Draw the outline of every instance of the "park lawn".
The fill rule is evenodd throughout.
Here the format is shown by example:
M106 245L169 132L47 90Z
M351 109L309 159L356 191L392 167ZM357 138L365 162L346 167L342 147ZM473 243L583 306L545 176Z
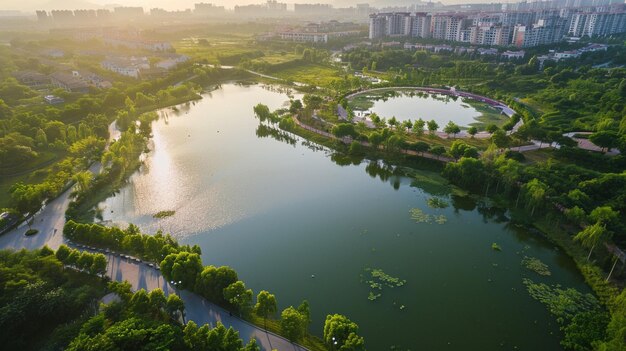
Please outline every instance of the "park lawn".
M39 152L39 156L33 160L25 163L21 163L18 167L0 168L0 178L8 177L20 175L22 173L31 173L37 170L48 166L57 161L62 159L66 155L66 151L42 151L44 152Z
M265 56L258 58L253 60L253 62L265 62L272 65L285 63L301 59L301 55L296 55L298 54L282 51L273 51L269 52L265 52Z
M332 82L343 78L344 73L332 67L310 63L299 66L273 72L272 75L285 80L323 87L330 87Z
M216 64L220 63L219 57L228 57L252 54L258 51L258 49L249 45L248 41L242 38L241 40L231 41L211 42L209 46L204 46L196 44L190 40L186 40L180 41L175 44L176 52L187 55L197 59L206 59L209 63Z

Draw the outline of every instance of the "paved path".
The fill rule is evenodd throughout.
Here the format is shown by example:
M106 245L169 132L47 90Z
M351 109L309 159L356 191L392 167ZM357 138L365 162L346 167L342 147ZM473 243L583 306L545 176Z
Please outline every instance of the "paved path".
M143 262L138 262L117 256L113 254L104 253L108 259L107 275L114 281L128 281L132 286L134 290L144 289L150 291L160 287L168 296L171 292L178 294L185 303L185 321L191 320L200 325L208 324L215 327L218 321L227 327L231 327L238 332L245 344L252 339L256 339L258 345L265 351L277 350L282 351L308 351L303 347L293 343L282 337L257 327L233 315L226 310L210 302L196 294L185 290L178 290L163 277L160 271ZM78 249L94 252L94 251L83 247ZM77 248L72 243L68 245Z

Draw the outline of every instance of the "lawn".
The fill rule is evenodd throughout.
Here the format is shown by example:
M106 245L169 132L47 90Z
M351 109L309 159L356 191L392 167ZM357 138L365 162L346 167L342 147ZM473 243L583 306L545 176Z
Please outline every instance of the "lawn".
M344 73L337 70L337 69L327 66L311 63L295 67L294 67L283 70L272 72L272 75L285 80L289 81L305 83L305 84L325 87L329 87L333 81L340 80Z

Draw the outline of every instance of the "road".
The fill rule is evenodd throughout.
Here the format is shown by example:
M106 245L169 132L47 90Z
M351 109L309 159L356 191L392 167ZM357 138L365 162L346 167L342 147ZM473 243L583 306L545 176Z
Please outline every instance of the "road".
M262 350L295 351L304 351L308 350L282 337L255 326L233 315L227 311L196 294L185 290L178 290L161 275L160 271L143 262L139 262L103 252L107 257L108 262L107 275L114 281L128 281L132 285L134 290L145 289L149 291L160 287L166 294L175 293L181 297L185 304L185 321L191 320L199 325L208 324L215 327L218 321L226 326L238 331L240 336L246 343L251 339L255 339ZM87 251L94 252L94 250L79 248ZM70 243L71 247L78 248Z

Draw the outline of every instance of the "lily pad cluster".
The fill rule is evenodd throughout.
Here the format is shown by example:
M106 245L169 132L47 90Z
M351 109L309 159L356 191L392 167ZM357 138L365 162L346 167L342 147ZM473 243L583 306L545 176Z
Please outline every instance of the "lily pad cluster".
M401 287L406 284L406 280L394 277L386 273L381 269L376 268L374 269L366 268L366 274L365 283L368 284L372 291L370 291L368 296L368 300L373 301L381 297L382 295L382 291L385 287L392 288Z
M432 197L427 200L427 203L430 208L437 209L443 209L448 207L449 205L446 201L440 198L434 197Z
M525 256L522 260L522 265L528 269L533 271L538 274L544 276L548 276L552 275L547 265L537 258Z
M429 223L429 224L434 222L438 224L445 224L447 221L447 217L444 215L431 215L424 213L421 209L417 208L412 208L410 211L411 218L418 223Z

